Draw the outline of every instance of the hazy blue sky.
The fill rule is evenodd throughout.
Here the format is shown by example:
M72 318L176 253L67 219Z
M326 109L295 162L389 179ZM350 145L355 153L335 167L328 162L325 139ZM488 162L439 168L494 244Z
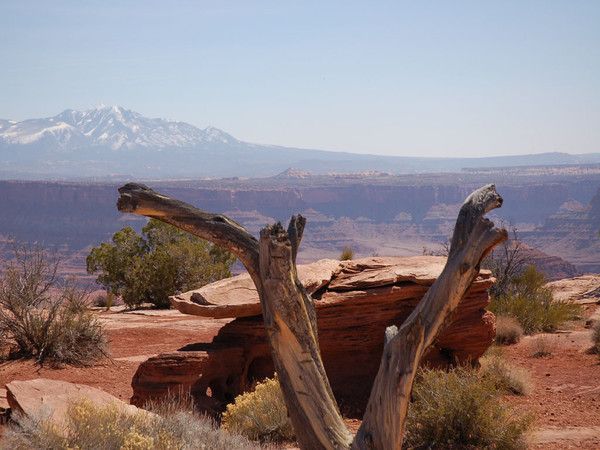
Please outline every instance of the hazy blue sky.
M293 146L400 155L461 156L562 151L574 153L600 151L600 1L394 1L330 2L242 1L0 1L0 118L18 119L54 115L67 108L89 108L101 103L121 105L152 117L168 117L201 126L211 124L247 141Z

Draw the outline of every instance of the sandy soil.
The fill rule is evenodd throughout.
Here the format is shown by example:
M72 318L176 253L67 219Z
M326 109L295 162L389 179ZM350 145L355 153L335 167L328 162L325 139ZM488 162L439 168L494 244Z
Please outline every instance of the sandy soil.
M591 341L591 331L584 328L582 320L571 329L552 334L543 334L526 337L516 345L505 348L504 354L510 361L529 370L534 384L532 392L524 397L508 397L508 402L520 410L532 413L535 417L535 430L532 436L532 449L558 449L577 448L600 449L600 357L589 352ZM546 339L550 344L551 354L544 357L534 357L537 339ZM588 308L588 315L597 307Z

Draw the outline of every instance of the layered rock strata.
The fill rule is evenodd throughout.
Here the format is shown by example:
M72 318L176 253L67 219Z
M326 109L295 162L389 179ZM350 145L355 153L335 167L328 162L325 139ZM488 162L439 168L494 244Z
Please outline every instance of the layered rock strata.
M298 266L299 277L315 301L321 352L334 394L346 412L359 412L364 406L379 365L384 342L384 331L387 326L402 324L443 269L445 258L428 256L412 257L375 257L349 261L322 260L312 264ZM134 393L132 403L140 405L150 398L157 398L169 392L191 392L200 408L209 412L218 412L238 394L250 388L255 381L274 375L268 342L262 321L258 296L248 275L239 275L172 298L173 305L184 313L217 318L236 318L221 328L212 342L191 344L175 352L155 356L141 364L132 382ZM495 317L485 309L489 301L487 290L494 282L489 271L482 270L459 305L451 322L428 352L423 364L440 367L453 363L475 362L493 342L495 334Z

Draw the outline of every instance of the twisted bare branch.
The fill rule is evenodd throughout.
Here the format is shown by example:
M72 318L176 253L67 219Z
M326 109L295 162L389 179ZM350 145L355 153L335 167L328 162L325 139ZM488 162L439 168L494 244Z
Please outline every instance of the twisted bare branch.
M188 204L158 193L142 184L129 183L118 189L120 196L117 203L117 207L119 211L158 219L227 249L236 255L244 265L255 281L258 271L258 241L241 225L223 215L206 212Z
M507 238L507 230L495 228L492 222L484 218L484 214L502 205L502 198L496 191L494 185L487 185L474 192L467 198L460 211L456 223L449 256L443 271L408 318L402 325L395 336L391 332L389 342L385 345L381 363L370 397L363 421L353 443L354 449L401 449L404 435L404 429L413 381L424 351L433 343L439 333L450 321L451 315L478 274L481 260L493 247Z

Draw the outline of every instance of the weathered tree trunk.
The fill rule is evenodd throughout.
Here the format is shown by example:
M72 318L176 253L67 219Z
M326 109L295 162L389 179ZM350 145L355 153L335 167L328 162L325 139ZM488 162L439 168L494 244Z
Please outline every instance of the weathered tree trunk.
M308 449L335 448L346 448L350 445L352 438L343 421L326 375L318 344L316 315L312 300L306 292L296 273L295 256L300 239L295 239L296 245L292 243L280 224L263 228L260 238L260 272L263 288L259 293L263 314L263 318L272 349L274 365L277 372L297 438L302 448ZM304 230L304 218L294 216L289 224L291 229Z
M400 449L403 441L404 427L413 381L424 351L432 344L439 333L450 320L454 310L479 272L479 265L483 257L497 244L507 238L506 231L494 228L493 223L482 216L489 211L502 205L502 198L497 194L493 185L482 187L470 195L461 208L455 227L449 255L445 268L397 333L385 346L380 367L372 389L368 405L361 425L353 443L353 448Z
M157 218L224 247L238 256L252 277L260 297L264 322L271 346L275 368L278 374L292 423L296 431L298 442L303 449L325 449L348 448L352 438L343 421L326 375L318 346L316 315L312 300L306 293L297 276L295 261L297 252L303 233L305 220L302 216L292 217L287 233L279 223L261 230L260 244L241 226L221 215L206 213L191 206L161 195L142 185L128 184L119 189L118 210Z
M160 219L232 251L243 263L253 279L260 297L264 321L271 346L274 364L279 376L287 407L301 449L341 449L352 448L401 449L404 432L404 426L413 380L423 353L450 320L451 314L478 273L481 259L492 247L506 238L506 232L493 227L492 223L483 217L489 210L501 206L502 202L493 185L486 186L472 193L462 207L457 221L446 267L417 307L395 335L392 329L387 330L388 339L363 422L354 440L343 421L329 384L320 355L314 306L297 277L295 259L302 237L305 221L301 216L293 216L286 232L279 223L261 230L260 243L240 225L221 215L207 213L191 206L159 194L142 185L128 184L120 188L119 210Z

